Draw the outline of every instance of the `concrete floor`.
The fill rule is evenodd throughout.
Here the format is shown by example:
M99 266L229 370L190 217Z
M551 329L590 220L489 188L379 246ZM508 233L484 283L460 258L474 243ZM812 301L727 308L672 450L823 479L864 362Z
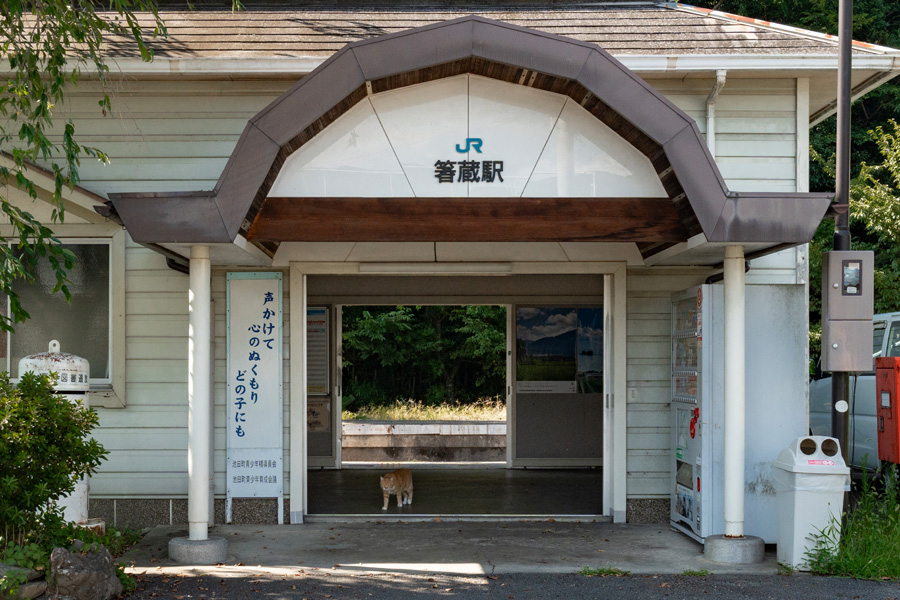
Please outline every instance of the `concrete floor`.
M598 469L531 469L481 468L455 469L413 468L414 497L412 505L397 507L395 495L391 497L388 510L382 511L383 497L378 478L394 468L367 469L309 470L308 505L310 515L366 515L389 517L485 515L528 516L593 516L602 514L602 471Z
M706 570L716 574L733 573L775 574L778 569L773 552L767 553L765 562L753 565L733 565L714 563L703 556L702 545L664 525L622 525L593 521L518 520L471 522L434 518L426 521L362 520L351 522L320 522L291 525L219 525L212 528L209 535L224 537L229 543L229 557L225 564L214 566L175 565L167 556L168 539L188 534L184 527L158 526L122 559L133 564L130 572L184 575L211 573L222 578L269 574L292 577L304 572L322 571L336 575L372 573L431 573L484 575L522 573L574 573L587 566L593 568L613 567L637 574L680 574L686 570Z
M762 563L753 565L719 564L705 558L702 545L664 524L648 525L613 524L596 515L601 512L602 470L508 470L501 468L449 469L445 467L414 470L414 505L398 509L395 502L384 512L378 477L391 468L361 468L336 471L311 470L309 484L310 515L306 523L294 525L218 525L210 528L210 535L224 537L230 544L226 563L212 566L177 565L167 557L168 540L187 535L186 527L158 526L122 559L133 564L129 572L178 576L211 574L218 578L291 577L320 574L342 577L364 574L438 574L472 576L538 573L574 573L584 568L617 568L637 574L680 574L687 570L717 573L772 574L778 572L773 546Z

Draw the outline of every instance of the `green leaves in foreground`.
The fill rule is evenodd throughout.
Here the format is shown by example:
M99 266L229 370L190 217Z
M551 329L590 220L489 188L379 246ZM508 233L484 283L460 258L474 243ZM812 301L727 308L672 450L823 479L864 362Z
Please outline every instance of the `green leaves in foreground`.
M30 317L20 304L13 283L20 279L33 284L36 261L47 257L57 280L53 292L61 291L69 298L65 274L73 265L73 258L40 220L21 207L39 197L38 177L46 179L41 185L50 197L52 223L62 222L64 215L63 193L79 183L80 158L86 156L107 163L109 158L99 149L80 145L76 140L74 123L69 121L60 127L53 124L53 110L62 105L68 88L78 83L83 71L93 74L105 86L108 69L106 58L112 47L122 54L132 53L149 62L153 55L144 37L165 35L165 28L158 14L155 0L109 0L101 4L90 0L10 0L0 3L0 54L7 63L0 94L0 212L10 225L0 237L0 292L10 298L10 314L0 314L0 329L10 331L13 325ZM96 109L98 115L106 116L111 109L110 96L104 91ZM38 164L44 173L35 169Z
M838 528L838 523L834 521L818 536L816 549L808 554L810 570L816 574L852 577L860 579L900 579L900 497L896 465L891 465L884 471L883 488L879 489L864 471L860 489L860 498L856 506L847 516L842 536Z

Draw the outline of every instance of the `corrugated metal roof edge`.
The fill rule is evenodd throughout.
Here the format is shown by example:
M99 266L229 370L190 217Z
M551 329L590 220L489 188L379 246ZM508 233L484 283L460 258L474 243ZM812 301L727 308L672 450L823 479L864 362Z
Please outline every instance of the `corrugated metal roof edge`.
M678 2L662 2L660 6L692 14L697 14L726 21L736 22L799 37L830 43L837 46L839 40L838 36L777 23L695 6ZM859 50L876 54L898 54L900 50L888 47L852 40L853 47Z

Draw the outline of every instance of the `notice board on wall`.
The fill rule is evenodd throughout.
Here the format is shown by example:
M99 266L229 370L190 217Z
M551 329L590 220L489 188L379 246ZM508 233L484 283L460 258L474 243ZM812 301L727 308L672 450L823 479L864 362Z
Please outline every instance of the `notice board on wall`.
M549 394L603 394L603 311L602 307L516 307L516 393Z
M227 341L226 412L226 521L231 522L232 498L278 498L278 522L283 524L283 432L282 425L283 403L282 365L283 355L282 299L283 284L281 272L236 272L227 274L227 314L226 319Z
M329 395L329 341L328 332L329 326L328 311L327 307L308 307L307 312L307 395Z

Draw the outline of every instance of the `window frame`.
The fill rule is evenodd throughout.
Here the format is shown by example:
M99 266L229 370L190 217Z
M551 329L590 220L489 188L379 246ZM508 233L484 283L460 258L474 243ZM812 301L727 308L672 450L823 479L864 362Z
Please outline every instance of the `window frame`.
M110 237L89 236L85 237L59 236L60 242L65 245L107 245L109 249L109 317L108 361L110 376L105 378L91 378L88 396L88 404L93 407L125 408L125 232L120 230ZM13 334L6 334L6 369L9 373L12 367L11 344ZM6 308L8 315L10 310L8 298ZM18 383L18 378L11 378L11 382Z
M900 335L895 338L893 335L896 329L899 335L900 333L900 320L892 320L886 330L885 335L887 340L885 347L884 356L889 357L895 357L900 356L900 353L891 352L894 346L900 346Z

